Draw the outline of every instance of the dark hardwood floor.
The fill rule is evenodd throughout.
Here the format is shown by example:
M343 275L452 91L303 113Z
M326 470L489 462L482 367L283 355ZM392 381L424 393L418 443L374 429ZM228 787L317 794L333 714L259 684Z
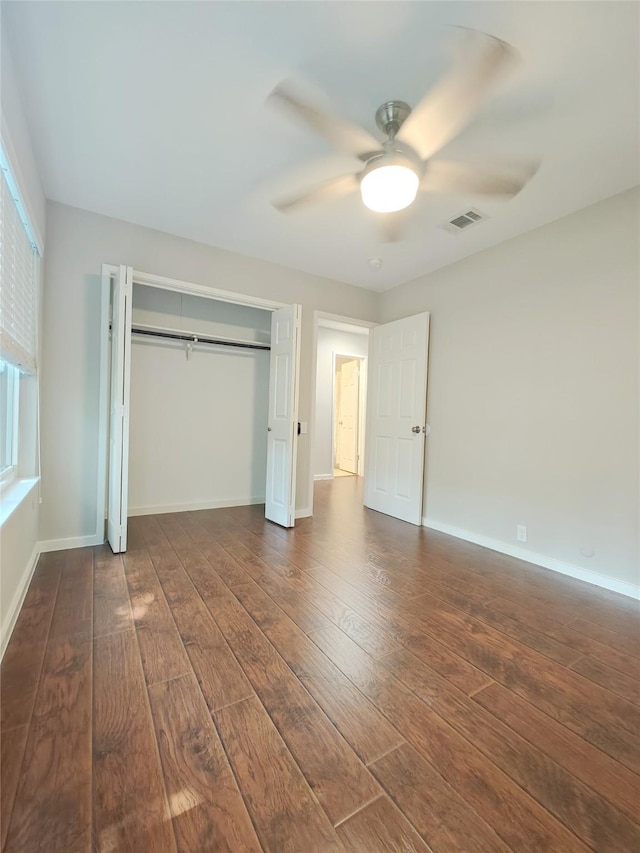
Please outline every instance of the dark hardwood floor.
M1 666L2 849L24 853L211 851L361 851L367 853L530 851L640 851L640 639L637 602L487 550L362 509L356 478L342 478L316 487L316 514L288 532L264 521L262 506L132 518L128 553L115 557L107 547L45 554L40 560Z

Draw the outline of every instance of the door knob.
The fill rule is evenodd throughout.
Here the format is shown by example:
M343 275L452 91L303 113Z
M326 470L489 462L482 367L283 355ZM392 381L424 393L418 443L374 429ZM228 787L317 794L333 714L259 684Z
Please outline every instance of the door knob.
M421 432L421 427L419 426L413 426L411 430L412 432L417 434Z

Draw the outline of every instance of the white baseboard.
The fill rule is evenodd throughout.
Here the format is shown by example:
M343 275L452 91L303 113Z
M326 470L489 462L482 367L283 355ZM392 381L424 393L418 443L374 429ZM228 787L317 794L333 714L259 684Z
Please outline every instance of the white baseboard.
M423 516L422 525L426 527L487 548L498 552L542 567L609 590L636 599L640 599L640 586L618 580L557 559L497 540L435 520Z
M304 518L312 516L312 509L309 507L303 507L305 508L296 509L295 514L295 518L298 519Z
M36 543L23 574L19 587L16 591L9 607L5 623L2 627L0 639L0 659L3 657L9 641L25 597L41 552L39 547L39 543Z
M63 550L100 545L104 543L104 538L93 534L85 536L41 541L37 544L41 553Z
M162 505L143 507L128 507L128 517L193 511L262 504L266 501L264 496L257 496L259 497L241 498L235 498L212 501L196 502L172 505Z
M334 475L332 474L316 474L318 475L314 475L314 481L319 481L330 480L334 479Z

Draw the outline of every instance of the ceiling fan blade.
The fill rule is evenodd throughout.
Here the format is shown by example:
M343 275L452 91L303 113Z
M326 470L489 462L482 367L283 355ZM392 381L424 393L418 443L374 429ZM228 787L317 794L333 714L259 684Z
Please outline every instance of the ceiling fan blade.
M479 110L508 71L515 66L518 56L517 51L507 43L493 36L474 30L465 30L467 36L461 47L461 56L447 75L438 82L415 108L400 129L396 138L412 147L423 160L429 158L457 135Z
M432 192L474 194L510 197L516 195L527 183L536 172L540 164L494 164L437 160L427 162L425 173L420 185L420 189Z
M273 206L281 212L288 212L298 207L323 201L343 196L359 189L359 181L358 174L352 173L328 180L297 194L284 197L273 202Z
M380 150L381 144L375 137L359 126L332 114L318 105L313 103L310 97L291 81L287 80L280 83L268 97L267 102L284 107L328 140L339 149L364 160L368 158L372 153Z

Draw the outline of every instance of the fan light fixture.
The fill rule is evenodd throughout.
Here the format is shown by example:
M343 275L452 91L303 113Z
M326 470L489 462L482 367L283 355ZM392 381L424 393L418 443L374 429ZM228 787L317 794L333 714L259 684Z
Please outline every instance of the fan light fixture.
M439 193L447 192L495 197L513 197L524 187L537 169L537 164L485 164L433 159L440 149L449 143L468 125L502 79L515 66L518 55L515 49L495 36L463 28L464 44L451 70L413 107L401 100L388 100L375 111L375 123L384 141L358 125L339 117L309 97L292 81L282 81L269 96L269 102L283 106L336 147L365 165L274 202L274 207L283 212L311 203L326 201L347 195L360 188L363 206L381 214L379 220L383 241L397 240L404 217L384 216L407 208L414 202L418 190Z
M384 160L378 164L373 163L371 170L367 169L360 185L362 199L365 206L376 212L385 213L398 211L407 207L415 200L419 184L419 178L414 169L407 165L399 163L389 163Z

